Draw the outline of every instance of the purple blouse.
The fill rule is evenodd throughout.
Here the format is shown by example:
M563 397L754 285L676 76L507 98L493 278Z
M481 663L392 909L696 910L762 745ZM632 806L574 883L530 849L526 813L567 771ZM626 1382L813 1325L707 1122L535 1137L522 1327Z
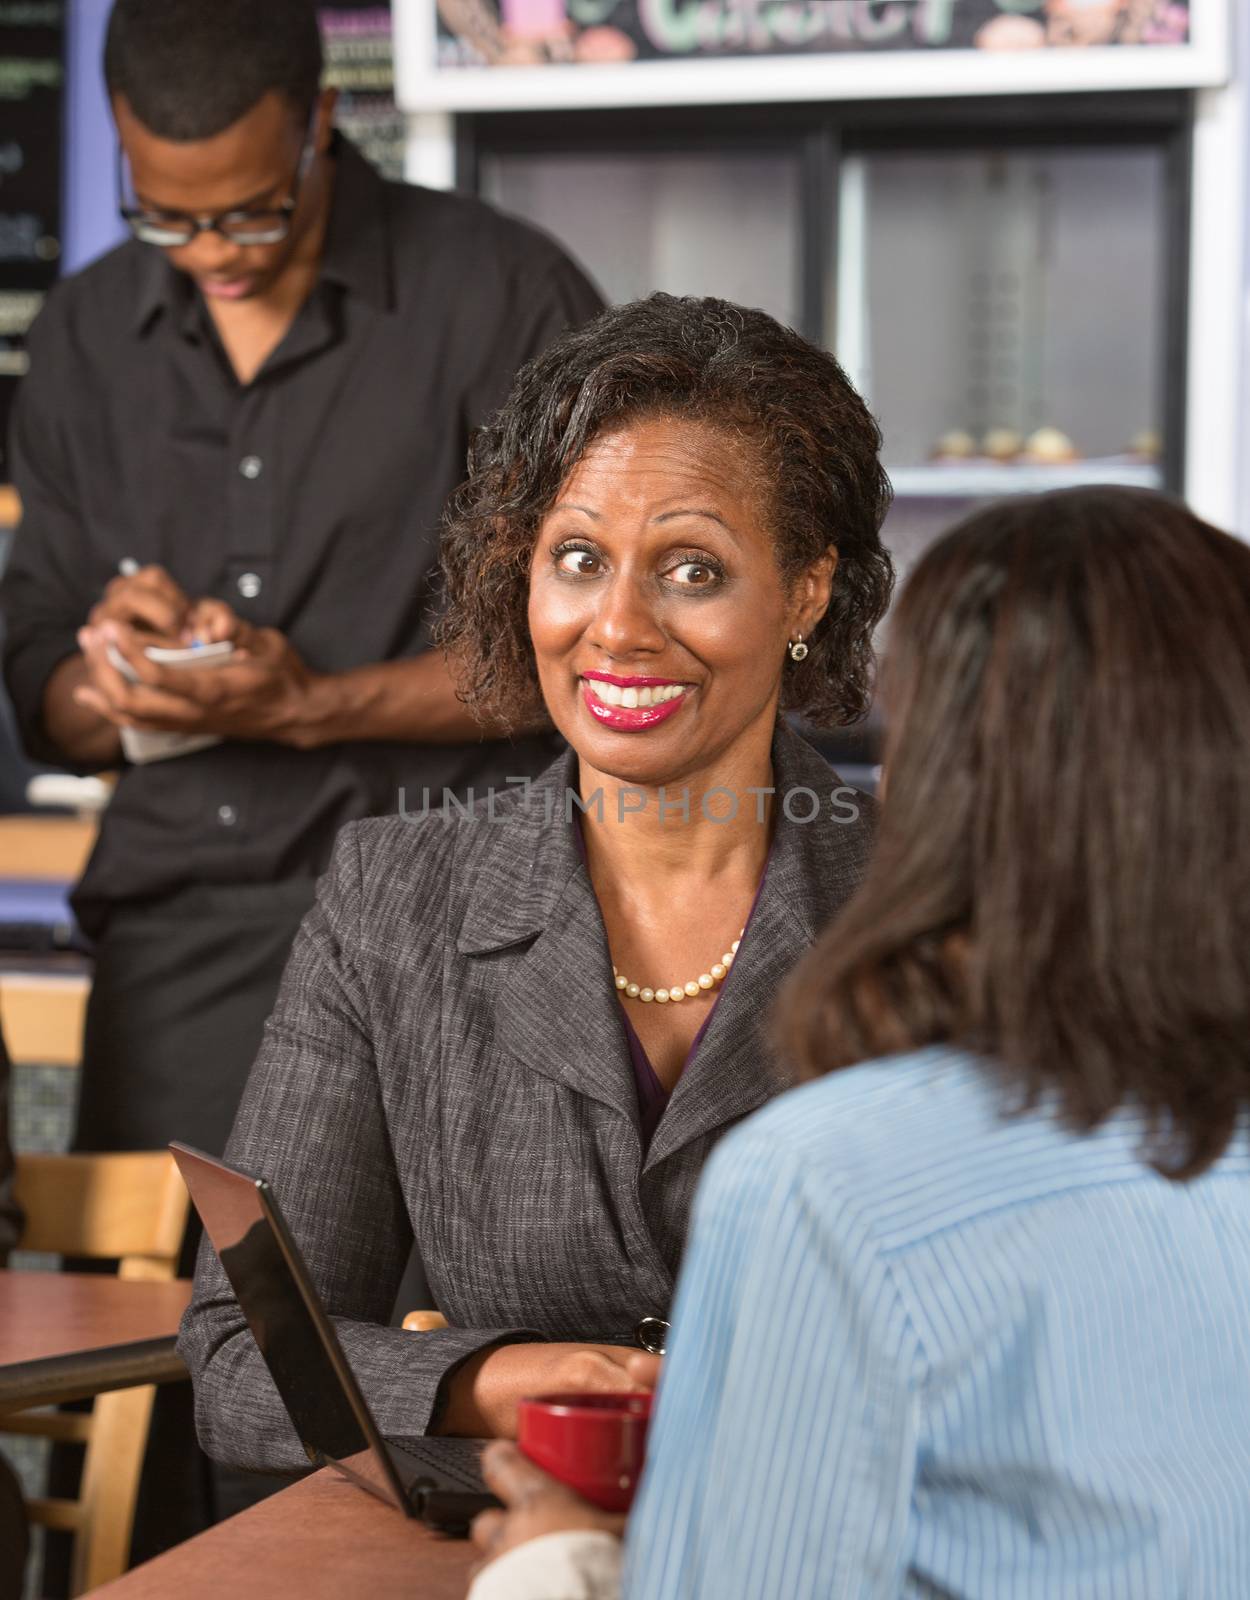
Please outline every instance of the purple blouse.
M643 1044L633 1026L622 1001L621 1017L632 1065L638 1099L643 1150L647 1150L670 1099L671 1091L665 1089L657 1076ZM689 1067L699 1048L726 985L733 978L732 966L718 989L716 996L693 1040L682 1068L683 1072ZM765 882L772 853L772 844L744 928L745 937ZM584 867L588 864L580 816L573 814L574 837Z

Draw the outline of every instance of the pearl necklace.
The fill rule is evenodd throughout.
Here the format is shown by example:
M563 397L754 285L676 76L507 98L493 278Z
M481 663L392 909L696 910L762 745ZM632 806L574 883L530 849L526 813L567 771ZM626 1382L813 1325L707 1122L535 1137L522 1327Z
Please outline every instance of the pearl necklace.
M721 959L695 980L668 988L651 989L630 981L613 966L615 988L621 995L646 1003L655 1002L661 1004L681 1001L688 997L694 998L715 987L724 980L735 959L745 929L743 928L728 950L722 954Z

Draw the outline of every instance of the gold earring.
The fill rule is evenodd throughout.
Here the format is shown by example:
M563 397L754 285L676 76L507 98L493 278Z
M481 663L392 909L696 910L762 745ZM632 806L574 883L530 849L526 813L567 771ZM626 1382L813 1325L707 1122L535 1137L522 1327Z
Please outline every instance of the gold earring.
M809 653L809 647L803 641L802 635L799 635L796 640L790 642L788 649L789 656L795 662L802 662Z

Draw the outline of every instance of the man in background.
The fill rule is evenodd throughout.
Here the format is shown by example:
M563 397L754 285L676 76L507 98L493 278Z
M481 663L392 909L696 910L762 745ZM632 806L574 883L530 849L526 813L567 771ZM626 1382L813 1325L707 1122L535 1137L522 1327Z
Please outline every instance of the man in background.
M292 941L341 824L396 809L398 792L484 789L545 767L555 752L549 736L491 743L458 700L446 661L432 648L439 521L447 494L461 478L469 433L505 396L517 367L601 305L594 288L552 241L472 199L383 181L333 126L334 93L320 91L321 51L313 0L117 0L109 25L104 68L120 139L119 198L134 238L55 289L29 338L31 366L15 405L11 459L24 513L0 594L7 620L4 675L31 756L78 771L123 769L73 905L96 948L75 1149L157 1148L174 1138L221 1151ZM216 641L235 645L227 664L194 671L153 662L145 649ZM188 736L198 747L166 759L128 765L122 739L153 732Z
M484 789L551 760L548 738L484 743L431 639L441 509L462 473L469 430L502 400L519 365L600 305L594 289L554 243L472 199L384 182L332 126L333 92L319 92L321 51L312 0L116 0L106 46L106 75L124 155L118 185L134 238L54 291L30 338L31 368L15 407L12 460L24 514L0 596L7 614L6 677L27 748L38 758L81 771L122 767L121 781L73 904L97 951L76 1143L83 1150L161 1146L172 1137L220 1151L293 935L343 822L396 809L399 790ZM122 730L175 732L221 741L174 758L126 766ZM145 645L182 646L194 639L234 642L228 665L193 672L151 662Z

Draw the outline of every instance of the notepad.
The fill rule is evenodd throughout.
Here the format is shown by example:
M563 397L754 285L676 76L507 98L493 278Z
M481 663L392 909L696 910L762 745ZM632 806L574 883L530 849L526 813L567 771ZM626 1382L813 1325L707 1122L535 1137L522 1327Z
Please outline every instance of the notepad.
M222 743L220 736L172 732L156 732L125 728L120 731L123 753L132 764L146 764L185 755ZM224 642L178 647L148 646L143 653L154 663L183 670L206 670L224 665L234 654L233 643ZM108 652L110 661L129 682L140 682L131 664L111 645Z

